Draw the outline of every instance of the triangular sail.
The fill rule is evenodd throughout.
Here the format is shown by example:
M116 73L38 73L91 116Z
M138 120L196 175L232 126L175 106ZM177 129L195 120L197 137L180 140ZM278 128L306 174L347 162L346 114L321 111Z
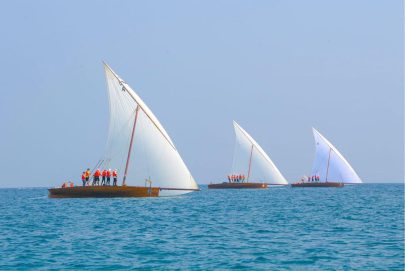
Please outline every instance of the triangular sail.
M288 185L287 181L269 157L254 139L241 127L234 121L234 126L236 139L232 170L232 174L244 174L249 181L254 182L263 182L278 185Z
M133 142L128 167L128 171L126 181L126 185L144 186L149 179L153 187L176 189L181 190L165 190L171 192L166 194L181 194L189 191L183 189L197 190L199 188L188 169L181 158L168 134L153 113L133 90L130 86L123 81L107 64L104 65L109 95L110 117L108 139L105 153L102 159L101 167L105 168L118 169L120 176L123 176L128 158L128 154L133 131Z
M316 175L320 177L320 181L331 181L347 183L362 183L360 178L348 162L338 150L322 135L313 127L313 131L316 147L316 154L314 162L312 171L312 175L315 176Z

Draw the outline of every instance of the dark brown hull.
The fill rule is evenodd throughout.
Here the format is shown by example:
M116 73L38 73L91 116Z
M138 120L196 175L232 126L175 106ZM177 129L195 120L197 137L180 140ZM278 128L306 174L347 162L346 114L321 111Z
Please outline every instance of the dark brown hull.
M209 184L208 187L210 189L266 189L268 186L268 184L264 183L229 183L224 182L224 183L213 184Z
M343 183L335 182L311 182L309 183L297 183L291 184L291 187L303 187L307 188L314 187L335 188L339 188L344 187L344 185Z
M48 189L50 198L102 198L125 197L158 197L159 195L160 188L152 187L123 186L88 186L84 187L78 187L56 188Z

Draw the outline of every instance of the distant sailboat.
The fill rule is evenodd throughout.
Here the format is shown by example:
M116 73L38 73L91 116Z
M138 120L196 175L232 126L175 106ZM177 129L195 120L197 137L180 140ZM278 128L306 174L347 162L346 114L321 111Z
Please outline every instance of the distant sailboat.
M230 180L227 182L209 185L209 188L267 188L268 185L288 185L287 181L269 157L255 140L239 125L235 121L233 122L236 138L235 149L233 159L232 172L231 176L243 176L242 181L237 178L237 181Z
M312 169L311 176L315 176L316 181L312 181L312 177L308 178L311 180L306 180L293 184L293 187L304 186L309 187L318 186L331 186L340 187L346 184L360 184L362 181L355 171L344 157L320 132L313 128L313 133L316 145L316 153Z
M194 191L199 189L191 174L166 131L152 112L128 84L121 79L108 65L104 64L109 96L109 109L110 113L109 128L106 150L96 167L117 169L123 175L122 186L93 186L66 188L49 189L50 197L132 197L177 195Z

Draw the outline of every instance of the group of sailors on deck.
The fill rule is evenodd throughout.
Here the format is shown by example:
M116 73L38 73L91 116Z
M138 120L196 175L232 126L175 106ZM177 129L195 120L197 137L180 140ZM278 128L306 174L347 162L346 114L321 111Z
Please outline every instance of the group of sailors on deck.
M310 183L311 182L319 182L320 180L320 176L318 175L314 175L310 177L309 176L307 177L303 177L301 180L302 183L306 182Z
M109 169L105 169L102 171L98 168L93 174L93 180L91 185L94 186L110 186L111 177L113 181L113 186L117 186L117 183L118 173L117 169L113 170ZM81 178L82 178L83 186L90 185L89 181L91 176L91 172L89 168L87 170L83 172Z
M241 174L239 175L228 175L227 178L228 176L228 181L231 183L237 183L244 182L245 180L245 175Z

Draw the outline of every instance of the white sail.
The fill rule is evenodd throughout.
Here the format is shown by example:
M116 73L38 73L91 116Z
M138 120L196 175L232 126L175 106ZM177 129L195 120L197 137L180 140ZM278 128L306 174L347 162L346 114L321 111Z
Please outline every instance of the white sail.
M186 193L199 188L191 174L180 156L168 134L153 113L127 83L122 80L108 65L104 64L109 97L110 115L108 139L105 153L102 158L100 167L105 168L118 169L120 176L124 175L132 134L134 134L128 167L128 171L126 179L126 184L136 186L145 186L146 180L150 180L153 187L159 187L180 190L162 190L159 195L176 195Z
M278 185L288 185L287 181L269 157L254 139L241 127L234 121L234 126L236 139L232 170L232 174L244 174L249 181L256 182L263 182Z
M316 154L312 170L312 175L318 175L321 181L331 181L347 183L362 183L360 178L348 162L336 148L323 136L313 127L313 131L316 147Z

